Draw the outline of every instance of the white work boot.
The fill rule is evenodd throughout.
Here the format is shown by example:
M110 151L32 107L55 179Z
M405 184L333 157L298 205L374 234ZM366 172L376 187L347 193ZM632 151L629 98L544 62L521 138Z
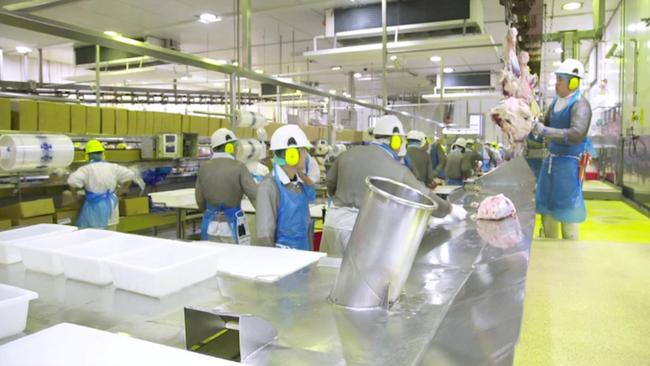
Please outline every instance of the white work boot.
M562 235L563 239L568 240L579 240L579 224L575 223L569 223L563 222L561 226L562 226Z
M545 238L554 239L559 239L559 224L552 216L548 215L542 215L542 221L544 236Z

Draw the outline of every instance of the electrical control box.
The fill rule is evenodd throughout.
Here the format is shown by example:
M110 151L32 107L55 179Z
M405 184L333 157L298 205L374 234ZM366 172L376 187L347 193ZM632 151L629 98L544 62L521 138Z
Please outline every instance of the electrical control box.
M183 150L182 139L181 135L177 134L162 134L158 136L157 147L157 158L178 158L182 157Z

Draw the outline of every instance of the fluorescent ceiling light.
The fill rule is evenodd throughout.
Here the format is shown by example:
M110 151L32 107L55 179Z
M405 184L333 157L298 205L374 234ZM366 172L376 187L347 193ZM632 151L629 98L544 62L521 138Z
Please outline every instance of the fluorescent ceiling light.
M362 77L362 74L357 72L353 74L354 78L358 79Z
M444 73L452 73L456 70L453 68L449 67L445 67L443 70Z
M336 94L337 91L335 90L329 90L329 93L332 94Z
M32 52L32 49L26 46L18 46L15 48L18 53L22 54L26 54Z
M395 55L391 55L389 59L391 60L389 61L395 61L397 60L397 56Z
M571 10L576 10L582 7L582 2L572 1L573 2L569 2L562 5L562 9L570 11Z
M331 69L333 71L338 71L342 69L342 67L340 66L332 66Z
M203 13L198 16L198 21L202 23L207 24L221 21L222 19L221 17L211 13Z
M559 54L563 53L563 49L561 47L557 47L554 51L555 53Z
M428 59L432 62L439 62L441 61L441 57L436 55L432 56Z
M258 74L263 74L264 72L264 70L260 69L256 69L254 72Z

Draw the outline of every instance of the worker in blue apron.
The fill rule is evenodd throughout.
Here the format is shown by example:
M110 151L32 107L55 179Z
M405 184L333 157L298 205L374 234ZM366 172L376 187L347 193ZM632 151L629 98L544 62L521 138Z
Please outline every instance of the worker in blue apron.
M559 238L558 223L561 223L562 235L563 239L577 240L579 235L579 223L584 222L586 218L586 212L579 174L579 162L585 147L585 140L591 120L591 108L588 101L579 93L580 79L584 72L584 67L580 61L567 58L556 71L556 96L544 117L544 123L537 121L532 132L536 136L541 136L548 141L549 156L544 159L540 170L537 184L536 201L537 212L542 215L544 236L550 238Z
M310 233L310 219L309 202L315 198L315 187L304 182L311 181L305 172L305 168L307 161L307 150L311 145L303 131L296 125L286 125L276 130L271 139L270 149L274 154L273 174L267 177L259 186L257 197L256 215L257 245L273 246L281 248L304 250L310 250L312 241Z
M234 132L225 127L214 132L211 138L211 146L213 150L212 159L201 164L197 178L195 189L195 197L198 208L204 210L201 226L201 239L219 242L237 244L250 244L250 233L246 216L241 207L242 197L246 195L254 207L257 190L257 186L245 164L235 159L237 144L238 140Z
M90 163L81 167L69 176L68 185L75 190L81 189L85 190L85 201L80 211L76 226L80 228L90 228L115 230L119 221L118 199L116 192L120 186L127 188L136 177L133 170L104 161L104 148L101 142L97 140L91 140L86 143L85 150L86 159Z

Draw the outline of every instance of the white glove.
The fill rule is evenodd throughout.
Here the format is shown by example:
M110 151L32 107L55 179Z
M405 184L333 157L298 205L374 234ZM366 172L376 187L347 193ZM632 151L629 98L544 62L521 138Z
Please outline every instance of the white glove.
M534 124L532 132L536 136L543 136L544 134L545 127L544 124L538 121Z
M451 211L449 215L453 218L459 221L461 221L465 219L467 215L467 212L461 205L453 204L451 206Z

